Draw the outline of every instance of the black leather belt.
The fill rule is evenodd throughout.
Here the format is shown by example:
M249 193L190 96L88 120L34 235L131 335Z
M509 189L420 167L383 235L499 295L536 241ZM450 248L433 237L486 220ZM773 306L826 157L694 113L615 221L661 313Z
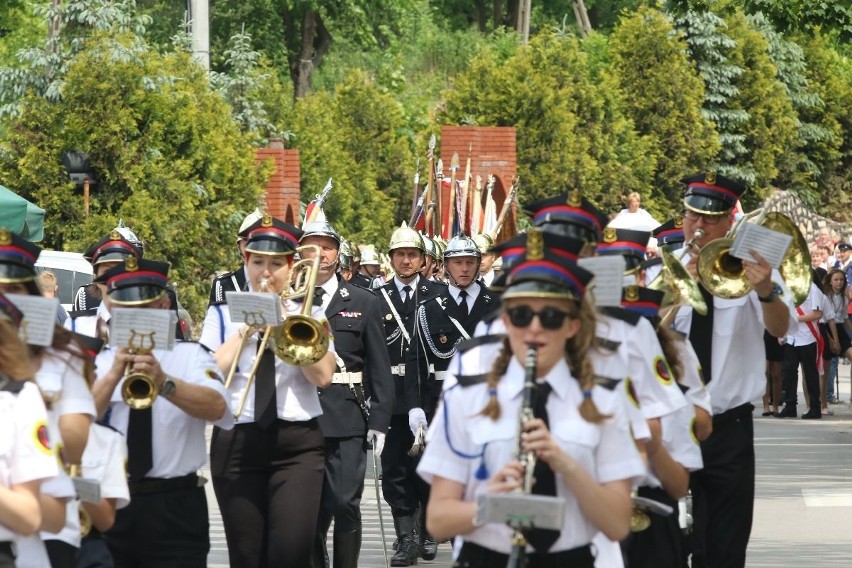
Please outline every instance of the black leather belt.
M712 418L714 426L720 426L751 415L755 407L750 403L746 403L714 416Z
M528 554L530 564L545 568L563 568L567 566L581 568L594 567L594 558L590 544L572 549L543 554L533 552ZM504 566L508 561L510 555L497 552L477 544L469 542L464 542L459 558L453 566L457 568L466 568Z
M138 481L128 480L129 491L131 495L156 493L200 487L198 475L194 473L185 476L172 478L144 478Z

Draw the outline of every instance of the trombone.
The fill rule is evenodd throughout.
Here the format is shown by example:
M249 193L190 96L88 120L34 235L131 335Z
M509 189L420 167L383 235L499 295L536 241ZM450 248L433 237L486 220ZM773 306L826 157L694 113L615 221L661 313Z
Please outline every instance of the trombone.
M751 290L751 286L745 275L741 259L732 256L730 252L737 234L744 224L754 217L758 218L754 222L766 228L789 235L793 240L779 267L779 272L792 293L794 306L798 306L807 298L811 283L811 261L807 242L795 223L789 217L777 212L769 212L762 209L753 212L739 220L724 238L716 239L704 246L699 254L697 268L699 279L704 287L714 296L727 299L733 299L743 297Z
M243 335L225 381L225 388L229 389L235 375L240 356L246 345L250 336L260 329L264 330L257 353L247 377L247 381L234 417L237 421L243 412L249 391L254 382L264 350L269 346L278 358L293 366L309 366L321 360L328 351L330 336L321 322L311 316L314 294L321 257L319 246L314 245L305 245L297 248L296 252L303 256L306 251L313 251L313 257L309 259L302 258L292 265L284 291L279 294L280 302L304 298L301 312L287 316L281 325L265 325L251 324ZM264 278L261 282L261 291L266 291L267 282Z

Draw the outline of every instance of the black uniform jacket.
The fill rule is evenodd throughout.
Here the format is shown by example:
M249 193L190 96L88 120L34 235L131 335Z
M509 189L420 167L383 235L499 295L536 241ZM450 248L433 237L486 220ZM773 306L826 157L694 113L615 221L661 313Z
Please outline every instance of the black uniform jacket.
M465 338L450 318L454 318L471 338L479 321L492 311L499 299L483 285L469 314L452 297L449 287L441 287L438 296L420 303L417 312L417 335L409 352L406 364L406 382L420 385L415 392L418 398L407 397L406 402L409 408L422 407L430 418L440 396L444 379L436 380L435 373L447 371L458 342Z
M372 279L366 276L359 272L357 272L350 277L349 283L369 290L371 287Z
M319 418L320 427L325 437L347 437L365 435L368 428L382 432L387 432L394 403L394 389L381 321L380 302L372 292L351 284L338 276L338 289L325 311L328 321L333 333L336 354L344 362L346 372L362 372L362 384L355 384L352 389L348 384L333 384L319 391L323 413ZM366 398L370 398L369 421L365 421L361 405ZM342 371L338 365L336 372Z
M233 271L225 273L215 278L212 285L209 299L208 306L224 304L226 301L225 293L229 291L243 291L247 289L246 280L246 276L244 266L241 266Z
M414 297L408 310L404 309L395 278L374 293L379 298L384 325L386 345L390 360L390 365L399 370L405 365L411 346L405 339L405 335L401 332L400 327L388 303L389 299L399 316L409 338L414 340L416 306L427 299L438 296L446 287L438 283L419 277L412 286ZM409 383L404 375L393 375L396 397L394 405L393 414L407 414L409 409L413 408L407 400L417 400L417 382Z

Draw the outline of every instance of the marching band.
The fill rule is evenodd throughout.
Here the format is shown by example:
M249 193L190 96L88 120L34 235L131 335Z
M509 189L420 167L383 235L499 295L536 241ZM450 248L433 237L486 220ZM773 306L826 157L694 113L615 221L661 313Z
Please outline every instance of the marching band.
M763 344L764 332L782 338L798 328L793 267L776 269L754 249L749 260L733 259L726 240L743 228L732 212L746 187L711 171L684 178L683 214L653 229L661 253L650 261L645 254L652 232L607 226L610 218L577 190L523 205L531 227L516 236L460 229L444 242L429 210L425 230L415 214L394 231L387 246L350 244L315 206L300 228L257 210L246 217L236 237L243 265L215 277L198 343L186 340L175 327L166 337L141 334L148 322L173 321L176 301L168 280L169 264L143 257L144 246L122 223L87 250L95 281L79 291L65 327L49 322L50 343L36 342L40 322L25 297L40 295L35 283L39 247L0 227L0 567L205 567L210 546L208 506L200 470L208 460L205 433L212 431L208 461L233 567L357 568L363 536L361 505L368 465L392 514L393 535L381 533L387 566L412 566L448 547L456 567L744 567L753 513L755 465L751 402L763 395L764 359L746 351ZM678 512L691 502L693 525L685 527ZM125 314L134 314L134 329L124 329Z

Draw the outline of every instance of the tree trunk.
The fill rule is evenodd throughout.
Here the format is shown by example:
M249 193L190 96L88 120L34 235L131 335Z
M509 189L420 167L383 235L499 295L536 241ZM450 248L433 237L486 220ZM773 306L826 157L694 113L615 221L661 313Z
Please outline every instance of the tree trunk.
M287 42L291 47L288 51L288 58L291 79L294 87L294 99L297 100L307 95L311 89L311 76L329 50L333 39L324 24L320 15L312 9L307 9L301 19L301 28L297 37L295 27L296 15L291 13L285 14L285 24Z
M577 22L580 31L581 37L587 37L592 30L587 10L583 0L572 0L572 4Z
M476 19L478 30L482 33L487 33L487 24L488 20L487 16L487 12L485 4L485 0L477 0L475 4Z
M492 13L493 23L493 27L495 30L501 27L504 23L504 11L503 0L493 0L493 9Z

